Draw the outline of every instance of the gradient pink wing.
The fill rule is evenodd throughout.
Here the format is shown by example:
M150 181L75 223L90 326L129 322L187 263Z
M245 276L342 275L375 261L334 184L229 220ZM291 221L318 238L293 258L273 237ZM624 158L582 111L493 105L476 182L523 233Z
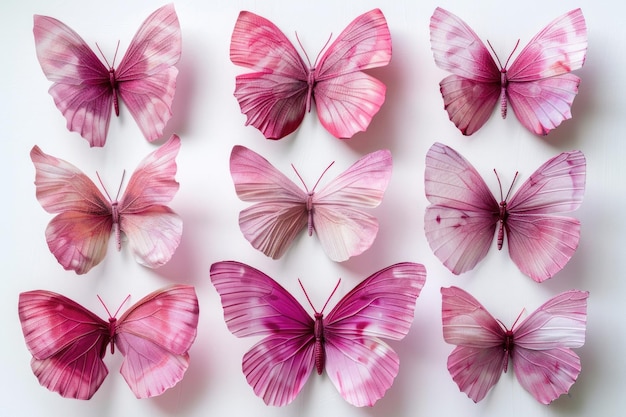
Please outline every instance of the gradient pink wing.
M514 330L515 347L511 353L515 374L521 385L541 403L548 404L563 394L567 393L577 378L581 370L580 358L569 348L581 347L585 340L587 305L588 291L571 290L560 294L547 301L534 312Z
M31 366L41 385L67 398L90 399L106 377L108 371L102 359L110 339L107 323L75 302L61 295L47 291L38 290L21 293L19 297L18 310L26 345L33 356Z
M313 194L313 226L327 255L333 260L339 262L344 261L353 256L359 255L371 246L378 232L378 222L375 217L359 209L377 207L381 202L392 173L392 157L389 150L380 150L375 152L365 155L321 190Z
M517 117L526 128L535 134L544 135L557 126L564 120L571 118L571 105L577 93L580 79L569 72L581 68L585 60L587 45L587 31L584 17L580 9L575 9L555 19L536 35L520 53L507 72L508 81L507 96Z
M143 159L131 177L127 187L119 203L120 221L120 228L126 235L137 262L148 267L155 268L167 263L171 258L180 242L182 233L182 219L164 204L169 203L179 188L179 184L175 179L177 168L175 159L180 148L180 140L177 135L173 135L170 139L158 149Z
M500 95L501 83L500 71L484 44L472 29L460 18L444 9L438 7L431 18L430 23L430 35L431 45L436 65L440 68L455 74L442 80L440 87L446 109L450 119L464 135L471 135L481 127L491 115Z
M35 182L37 199L45 210L51 213L58 213L46 227L46 238L49 248L60 264L67 270L73 270L78 274L84 274L104 258L112 228L111 205L88 177L72 164L44 153L38 146L33 146L30 155L36 170Z
M116 72L119 93L145 137L151 142L161 137L164 128L172 114L171 108L175 92L178 70L173 66L179 61L181 53L181 34L179 22L173 4L168 4L153 12L143 23L135 35Z
M116 330L116 345L125 357L120 372L137 398L146 398L159 395L179 382L183 377L189 363L189 350L196 337L199 309L197 297L193 287L186 285L172 285L149 294L134 305L118 320Z
M490 389L496 384L507 365L508 353L502 348L505 340L505 332L502 327L484 307L475 298L465 291L457 287L442 288L442 315L443 335L446 342L457 346L448 357L448 369L453 379L461 391L465 393L475 402L482 400Z
M414 263L399 263L380 270L364 280L344 297L333 309L324 320L326 362L326 372L341 395L350 403L356 406L372 406L391 386L399 368L399 357L382 339L400 340L407 334L413 320L415 304L426 279L426 271L423 265Z
M273 166L264 158L248 148L241 146L234 146L231 153L230 162L230 169L236 192L240 200L256 203L240 212L239 219L239 224L244 237L257 249L274 259L280 258L291 244L295 238L306 226L308 221L306 207L307 194Z
M239 14L231 39L230 56L232 63L254 70L255 72L237 76L234 94L238 101L242 112L247 116L246 125L251 124L258 129L269 139L279 139L293 132L300 124L305 114L308 91L308 69L289 40L272 22L251 12L243 11Z
M247 380L257 396L261 397L267 405L281 406L288 404L298 395L314 366L313 349L314 345L313 320L291 294L271 278L263 273L247 265L232 261L214 263L211 267L211 281L220 295L224 313L224 318L229 330L237 337L260 335L266 336L244 355L242 368Z
M578 245L580 233L580 222L576 219L554 215L575 210L580 206L584 194L586 171L586 162L583 153L579 151L572 151L562 153L550 159L535 171L523 184L507 204L509 214L505 224L507 233L510 256L522 272L539 282L546 280L562 269L573 255Z
M93 146L103 146L106 140L113 101L113 92L109 79L109 71L102 63L79 35L65 24L51 17L34 15L34 33L37 56L43 71L47 78L54 83L49 91L53 98L57 107L66 119L68 129L79 133Z
M383 66L390 62L392 49L391 38L385 17L379 9L374 9L353 20L327 49L316 65L314 95L318 115L323 126L333 135L338 138L350 138L357 132L366 130L373 117L384 103L386 88L382 82L360 71Z
M456 274L470 270L486 255L493 240L499 212L499 206L481 176L469 162L453 149L440 143L434 143L427 153L425 168L425 194L431 204L425 210L425 233L430 246L435 254L449 270Z

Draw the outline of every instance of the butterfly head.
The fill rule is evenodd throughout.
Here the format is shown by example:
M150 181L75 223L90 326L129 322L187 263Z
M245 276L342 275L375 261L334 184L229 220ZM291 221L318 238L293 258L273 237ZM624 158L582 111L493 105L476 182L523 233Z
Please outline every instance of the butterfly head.
M117 315L123 305L127 302L131 295L128 295L120 305L113 316L111 314L106 305L98 294L97 297L103 306L109 317L108 319L109 343L111 347L111 354L114 354L115 340L117 328ZM104 346L106 347L106 343Z

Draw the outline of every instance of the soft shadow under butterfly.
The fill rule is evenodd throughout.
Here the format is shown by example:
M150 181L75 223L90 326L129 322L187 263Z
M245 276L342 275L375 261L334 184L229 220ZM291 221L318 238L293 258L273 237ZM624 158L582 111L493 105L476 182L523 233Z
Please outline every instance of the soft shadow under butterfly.
M550 159L537 169L509 199L510 189L505 198L501 193L500 204L494 197L480 175L470 163L452 148L436 142L427 152L425 174L425 193L430 203L425 212L425 233L430 246L436 255L451 272L458 274L470 270L485 257L493 241L498 225L497 242L500 250L507 236L510 257L522 272L536 281L541 282L551 277L562 269L577 249L580 235L580 222L574 218L557 215L575 210L581 205L585 187L586 164L584 155L579 151L564 152Z
M130 308L118 319L109 313L107 322L75 302L57 293L41 290L20 293L18 311L26 344L32 356L31 368L42 386L67 398L88 400L95 394L109 372L103 360L110 343L112 355L116 346L124 357L120 372L137 398L145 398L159 395L179 382L190 364L188 352L196 337L199 309L197 297L193 286L173 285L147 295Z
M83 274L102 261L106 253L110 235L114 230L117 248L121 250L121 232L125 234L137 261L144 266L155 268L161 266L169 261L179 244L182 232L182 219L167 206L179 188L175 176L177 168L175 159L180 147L180 139L175 134L166 143L143 159L131 177L121 198L112 200L107 193L106 198L86 175L72 164L44 153L38 146L34 146L30 155L36 170L35 186L37 199L45 210L51 213L58 213L49 223L46 229L46 239L50 250L65 270L73 270L78 274Z
M316 310L313 319L292 295L269 276L245 264L233 261L215 262L211 267L211 281L220 295L224 313L224 318L229 330L237 337L265 336L244 355L242 368L248 382L256 394L268 405L283 406L293 401L303 387L314 368L320 376L325 369L328 377L345 400L354 406L373 406L391 386L399 370L399 357L382 339L400 340L407 334L413 320L415 304L426 279L426 271L423 265L415 263L399 263L380 270L364 280L342 298L326 317Z
M508 101L521 124L530 131L538 135L545 135L564 120L571 118L571 105L578 91L579 77L569 73L583 66L587 48L587 32L584 18L580 9L573 10L555 19L533 38L508 68L508 58L503 67L496 54L497 65L484 44L471 28L457 16L438 7L430 20L431 45L436 65L453 74L441 80L440 87L446 109L450 119L464 135L471 135L483 126L499 101L502 118L506 117Z
M479 402L498 381L502 373L507 371L510 358L518 381L538 402L548 404L563 394L567 393L576 380L581 370L580 358L570 349L581 347L585 341L588 292L576 290L567 291L550 299L519 324L515 323L510 330L497 320L472 296L459 287L441 288L443 334L446 342L457 346L447 360L448 370L462 392L466 393L474 402Z
M234 146L230 158L230 170L237 194L241 200L256 203L240 212L239 223L241 231L254 248L275 259L280 258L303 229L307 228L309 236L315 231L326 254L334 261L341 262L360 254L371 246L378 232L378 220L359 208L375 207L380 204L392 173L392 158L389 150L381 150L365 155L345 171L320 190L316 191L317 183L310 191L306 186L304 191L258 154L244 146Z
M118 67L113 69L114 63L104 65L80 36L65 24L51 17L34 15L34 33L37 56L43 71L48 79L54 83L49 90L58 108L67 120L67 129L78 132L91 146L105 146L112 106L119 117L118 95L129 110L147 140L153 141L159 138L172 114L171 109L178 71L174 66L179 60L181 53L181 35L179 22L172 3L158 9L144 21L135 35Z
M378 8L358 16L336 39L313 65L305 63L287 37L269 20L248 11L242 11L239 15L231 39L230 56L232 63L257 71L237 76L235 94L242 111L247 117L246 125L251 124L258 129L269 139L279 139L293 132L301 123L305 114L311 110L311 100L315 101L318 117L327 131L338 138L350 138L357 132L366 130L371 120L384 102L386 89L383 83L361 71L389 64L391 57L391 38L385 17Z

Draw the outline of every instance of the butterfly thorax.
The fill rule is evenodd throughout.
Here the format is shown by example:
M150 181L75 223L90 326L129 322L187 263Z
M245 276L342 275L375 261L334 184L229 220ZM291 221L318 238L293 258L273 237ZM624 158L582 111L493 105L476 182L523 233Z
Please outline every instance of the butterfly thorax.
M506 200L500 202L499 207L499 211L498 215L499 219L499 226L497 238L497 242L498 250L502 249L504 238L504 230L505 226L508 216L507 204Z
M111 216L113 225L114 234L115 232L116 243L118 251L121 250L121 235L119 223L120 216L119 214L118 201L116 201L111 204Z
M315 313L314 332L315 341L314 350L315 365L318 374L322 374L325 364L325 352L324 345L325 341L324 336L323 313Z
M313 198L314 192L312 191L308 193L306 203L306 208L308 216L308 232L309 236L312 236L313 228L314 230L313 215L314 211Z
M115 317L110 317L109 320L108 327L109 339L109 343L111 347L111 354L114 354L115 342L116 334L117 322L117 318Z
M313 67L309 69L308 74L307 84L308 86L307 92L306 111L310 112L313 93L313 89L315 85L316 81L316 69L317 68Z
M115 73L115 69L111 67L109 70L109 79L111 90L112 88L113 100L114 108L116 116L119 116L119 105L117 91L117 83Z
M509 358L511 354L514 347L514 335L512 330L506 330L505 335L505 336L502 347L505 352L505 361L503 367L503 372L507 372Z

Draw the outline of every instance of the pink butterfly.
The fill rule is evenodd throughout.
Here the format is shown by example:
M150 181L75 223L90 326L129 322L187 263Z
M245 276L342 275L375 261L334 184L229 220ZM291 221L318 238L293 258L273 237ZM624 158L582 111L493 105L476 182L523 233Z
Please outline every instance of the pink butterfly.
M506 233L511 258L522 272L538 282L548 279L563 268L577 248L580 234L580 222L575 218L557 216L556 214L576 210L581 204L585 186L586 164L584 156L580 151L564 152L550 159L535 171L509 200L510 189L505 198L501 194L500 203L496 200L481 177L472 165L453 149L436 142L426 155L425 184L426 197L432 203L425 211L425 230L427 239L436 256L456 275L472 269L486 255L493 240L498 223L498 249L502 248Z
M575 290L564 292L549 300L518 325L514 324L511 331L498 321L472 296L459 287L441 288L443 333L446 342L457 346L448 357L448 370L462 392L466 393L475 402L482 400L490 389L497 383L503 371L507 372L509 357L513 365L515 374L521 385L541 403L548 404L569 390L579 375L581 368L580 359L570 348L581 347L585 342L586 315L588 292Z
M247 117L246 125L251 124L257 128L269 139L279 139L291 133L300 125L305 113L310 111L312 97L315 101L319 119L327 131L338 138L350 138L357 132L366 130L371 120L384 102L386 86L378 80L361 71L387 65L391 58L391 38L384 15L378 8L356 17L313 65L305 63L289 40L272 22L251 12L243 11L239 14L231 39L230 54L232 63L257 71L236 77L235 96L239 102L242 111Z
M196 294L192 286L174 285L154 292L143 298L117 319L109 314L108 322L100 318L77 303L57 293L41 290L24 292L19 295L19 315L26 344L32 355L31 368L42 386L67 398L90 399L98 389L109 372L103 361L107 346L111 345L112 355L116 345L124 357L120 372L137 398L145 398L159 395L180 382L189 364L188 352L196 336L199 310Z
M269 405L284 406L296 398L314 367L319 375L326 369L327 375L345 400L356 406L372 406L391 386L399 368L399 357L381 338L400 340L406 335L413 320L415 303L425 282L426 272L423 265L414 263L399 263L380 270L367 278L341 299L327 317L313 308L314 318L309 315L292 295L269 276L247 265L232 261L214 263L211 267L211 280L221 297L225 320L229 330L237 337L260 335L266 336L243 356L243 371L254 392Z
M101 261L105 256L111 231L115 232L117 248L121 250L121 232L125 233L138 263L154 269L168 262L180 242L182 231L182 219L165 204L172 199L179 186L174 177L177 169L175 159L180 147L179 136L173 135L166 143L143 160L131 177L125 192L121 198L113 201L106 192L106 199L93 182L80 170L66 161L45 154L35 145L30 154L36 169L36 196L43 208L50 213L58 213L46 227L46 237L48 246L59 262L66 270L73 270L78 274L84 274Z
M65 24L51 17L34 15L34 34L38 59L47 78L54 83L49 91L53 97L56 105L66 118L68 130L78 132L93 146L104 146L108 130L112 105L119 116L118 95L124 102L146 138L152 142L161 136L165 125L171 116L171 106L175 90L178 71L174 66L179 60L181 52L181 36L179 22L173 5L169 4L158 9L145 20L134 37L124 57L116 69L107 62L105 66L79 35Z
M431 46L437 66L454 74L442 80L440 85L445 107L451 120L464 135L470 135L482 127L492 113L495 106L500 103L502 117L506 118L508 101L519 121L530 131L538 135L545 135L564 120L571 118L571 106L577 92L580 79L570 72L583 66L587 47L587 32L584 18L580 9L572 10L551 22L529 42L507 70L508 60L503 67L496 54L497 65L483 43L469 26L455 15L441 8L437 8L430 20Z
M243 234L253 247L274 259L280 258L302 230L308 226L309 237L314 229L326 253L332 260L340 262L365 251L371 246L377 234L378 224L376 218L360 210L359 207L375 207L379 205L391 176L392 168L391 153L387 150L381 150L365 155L320 191L315 191L317 183L310 191L304 183L305 190L301 189L260 155L243 146L234 146L230 160L230 168L237 195L243 200L257 203L240 212L239 224Z

